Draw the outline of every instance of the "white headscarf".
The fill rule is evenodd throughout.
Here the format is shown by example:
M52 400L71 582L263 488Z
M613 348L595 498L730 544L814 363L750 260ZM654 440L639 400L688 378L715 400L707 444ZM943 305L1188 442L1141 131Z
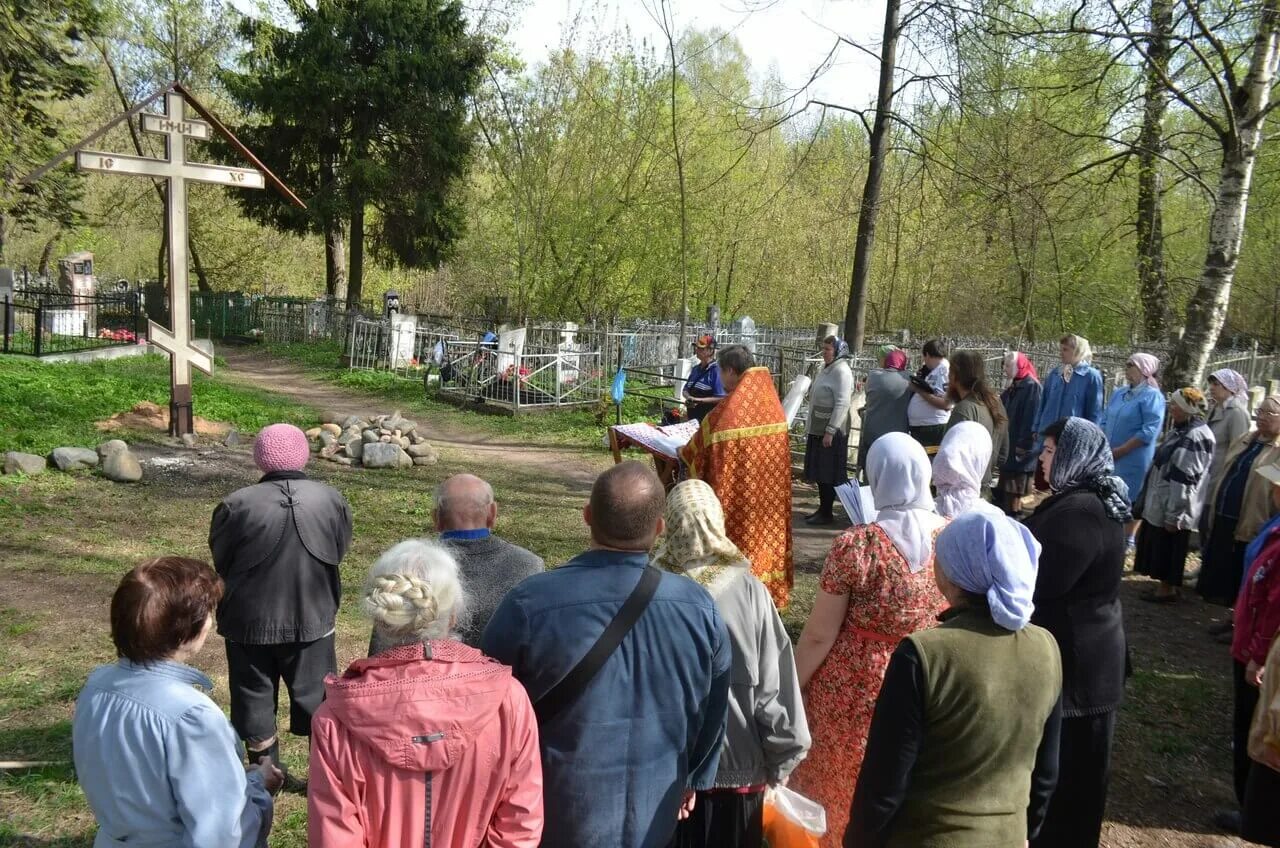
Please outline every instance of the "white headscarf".
M987 478L993 448L991 436L981 424L973 421L964 421L951 428L944 437L933 461L932 474L937 493L935 511L949 519L972 510L984 510L1003 515L998 509L981 498L981 489Z
M929 490L931 476L929 459L923 447L906 433L892 432L879 437L869 449L867 459L867 474L878 515L876 521L906 560L911 574L922 571L932 555L934 534L946 521L934 511L934 503Z

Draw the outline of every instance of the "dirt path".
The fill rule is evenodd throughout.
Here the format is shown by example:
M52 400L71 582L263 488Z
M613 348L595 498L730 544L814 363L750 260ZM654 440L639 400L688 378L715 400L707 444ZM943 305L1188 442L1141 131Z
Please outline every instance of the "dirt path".
M426 432L433 444L462 452L476 459L478 466L491 462L538 468L557 475L566 476L588 487L600 470L607 466L607 457L586 448L532 446L466 430L443 419L439 414L412 407L415 420L427 425ZM279 394L322 411L345 415L365 415L392 411L393 402L380 402L369 394L329 384L308 375L302 367L288 360L271 358L264 350L227 346L218 352L225 358L230 376L237 381Z
M516 466L570 479L586 492L594 479L610 462L609 456L592 446L535 446L469 430L439 413L412 407L413 414L432 442L475 464L482 477L483 467L491 463ZM359 415L385 411L370 394L333 385L308 375L303 367L291 361L272 357L262 349L226 346L218 352L227 361L227 373L237 381L281 395L325 412ZM798 482L793 489L793 518L795 561L798 570L817 573L834 538L845 525L840 524L827 528L811 528L802 519L816 508L816 489Z

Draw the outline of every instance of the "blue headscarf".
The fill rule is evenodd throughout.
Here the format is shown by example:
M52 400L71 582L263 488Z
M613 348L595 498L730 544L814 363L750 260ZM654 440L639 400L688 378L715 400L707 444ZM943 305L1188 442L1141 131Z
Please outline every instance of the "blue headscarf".
M1033 598L1041 546L1026 527L1004 516L983 512L967 512L954 519L939 535L936 542L936 562L951 582L967 592L985 596L994 622L1004 629L1018 631L1029 622L1034 609Z
M1094 423L1078 417L1069 417L1057 439L1048 482L1052 491L1058 493L1076 489L1086 489L1095 493L1101 500L1109 518L1123 524L1132 518L1128 488L1123 480L1114 474L1114 460L1104 432Z

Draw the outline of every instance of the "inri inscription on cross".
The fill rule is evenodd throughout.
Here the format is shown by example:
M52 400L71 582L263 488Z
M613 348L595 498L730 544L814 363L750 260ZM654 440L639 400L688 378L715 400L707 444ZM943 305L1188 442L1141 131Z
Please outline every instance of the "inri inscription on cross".
M187 180L248 188L264 189L265 181L262 171L186 162L186 138L208 139L212 132L209 123L185 118L183 95L171 91L166 96L166 115L142 114L143 130L166 136L166 155L163 159L79 150L76 155L77 167L82 170L165 179L167 183L167 232L169 277L168 284L172 332L151 321L148 326L151 343L168 352L171 358L170 434L179 435L193 432L191 373L192 365L207 374L213 369L209 356L191 343L190 306L188 282Z

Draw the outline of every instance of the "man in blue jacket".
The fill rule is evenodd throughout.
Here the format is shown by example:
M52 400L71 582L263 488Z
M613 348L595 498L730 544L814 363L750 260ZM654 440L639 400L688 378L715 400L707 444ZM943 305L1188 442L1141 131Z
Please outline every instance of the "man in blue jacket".
M648 606L577 697L551 716L540 714L539 729L544 778L544 848L603 846L622 848L662 848L669 842L678 821L692 811L695 791L713 787L725 727L732 651L727 632L709 594L693 580L664 572ZM597 641L638 584L649 560L648 550L663 529L664 489L654 471L639 462L617 464L597 478L583 516L592 533L590 549L554 570L527 578L508 594L493 615L482 637L483 652L511 666L535 705L573 669Z

